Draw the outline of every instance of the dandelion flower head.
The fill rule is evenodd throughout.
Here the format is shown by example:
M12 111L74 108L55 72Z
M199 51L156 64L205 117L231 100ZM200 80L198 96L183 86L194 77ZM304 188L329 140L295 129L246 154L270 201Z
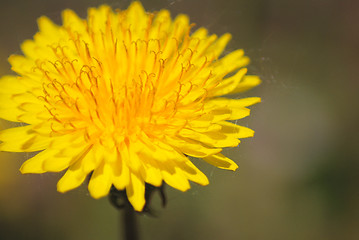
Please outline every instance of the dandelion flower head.
M38 152L33 157L24 162L20 169L22 173L65 172L57 185L58 192L65 192L80 186L91 172L88 187L89 192L94 199L106 196L112 186L125 191L135 210L141 211L145 203L145 183L160 187L163 182L183 192L190 188L189 180L204 186L208 184L208 179L192 162L189 157L199 158L222 169L235 170L238 165L220 153L224 147L237 147L239 139L253 136L253 130L235 124L231 121L249 116L249 106L259 102L260 98L229 99L221 96L245 91L259 84L261 80L256 76L246 75L246 65L250 62L242 50L236 50L222 57L223 51L232 35L226 34L219 37L209 34L205 28L194 29L187 16L182 14L173 19L167 10L151 13L146 12L139 2L134 2L125 10L113 10L107 5L89 9L87 19L81 19L71 10L62 11L63 26L57 25L46 17L38 18L39 30L32 40L27 40L21 44L23 55L11 55L8 60L17 76L3 76L0 80L0 117L9 121L26 123L21 126L3 130L0 134L0 151L21 152Z

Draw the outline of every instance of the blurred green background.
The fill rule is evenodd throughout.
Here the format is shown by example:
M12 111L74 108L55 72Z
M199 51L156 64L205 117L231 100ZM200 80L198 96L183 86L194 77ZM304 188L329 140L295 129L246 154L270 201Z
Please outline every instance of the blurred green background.
M248 0L152 0L142 2L147 11L154 11L164 8L170 9L173 15L186 12L197 25L207 27L212 33L221 34L228 32L234 34L227 51L243 48L252 61L249 69L250 73L260 75L263 81L262 85L241 96L260 96L264 101L253 107L251 116L237 123L256 129L254 139L245 139L238 148L225 150L227 154L241 166L235 173L229 172L195 161L209 177L211 184L204 188L194 184L192 189L185 194L168 188L168 206L163 210L156 195L153 206L159 217L140 216L141 239L204 239L208 240L223 239L260 240L297 239L315 240L359 239L359 166L358 123L359 83L358 79L359 31L359 1L353 0ZM62 174L21 175L18 169L30 154L0 153L0 239L49 239L86 240L105 239L119 239L119 215L106 199L92 200L84 186L66 194L56 193L56 183ZM7 58L12 53L22 54L19 47L23 40L31 38L37 30L36 19L44 14L61 24L60 12L66 8L73 8L81 17L86 17L86 8L104 3L124 9L131 1L69 0L56 1L26 0L2 0L0 6L0 75L11 74ZM14 125L1 120L1 129Z

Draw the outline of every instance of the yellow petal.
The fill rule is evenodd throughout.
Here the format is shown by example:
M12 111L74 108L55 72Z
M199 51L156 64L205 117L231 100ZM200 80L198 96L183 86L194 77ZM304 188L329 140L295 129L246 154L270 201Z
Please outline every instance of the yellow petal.
M37 154L33 157L29 159L23 163L20 169L20 171L22 174L31 173L43 173L47 171L43 169L43 161L54 156L54 154L56 154L57 153L52 150L45 150Z
M253 130L246 127L241 126L237 126L239 127L239 131L237 135L239 139L240 138L244 138L253 137L255 132Z
M63 157L59 157L53 156L51 157L49 157L43 160L43 163L42 168L47 172L60 172L64 170L69 167L73 159L74 158L66 157L68 158Z
M147 15L141 3L137 1L134 1L129 7L127 11L126 19L128 23L131 28L131 33L133 36L133 40L135 41L138 39L144 38L143 33L145 33L145 31L144 31L147 27L148 22L147 24L148 19Z
M165 59L169 58L168 59L172 58L175 59L174 56L176 56L177 51L179 46L178 45L179 41L182 41L185 35L189 30L190 29L188 16L183 14L182 14L177 15L177 16L172 24L172 30L170 34L168 35L167 44L166 44L164 49L163 50L163 58ZM173 67L178 67L178 69L181 69L181 65L176 65ZM175 69L172 70L176 70L176 68Z
M206 175L201 172L189 159L188 161L179 163L179 167L183 170L184 175L190 180L194 182L204 186L209 184L209 181Z
M32 78L34 82L38 82L37 78L38 79L41 78L41 72L35 68L36 66L34 60L31 59L27 57L20 55L12 54L8 59L8 60L12 67L11 68L12 70L22 76L27 76ZM24 47L25 46L29 43L25 43Z
M143 180L136 174L131 172L130 177L130 182L126 189L127 196L130 202L136 211L142 211L143 208L145 204L145 184Z
M57 185L57 189L58 191L63 193L73 189L77 187L82 184L89 172L84 172L82 166L84 161L86 161L86 157L87 158L92 156L88 154L87 155L88 151L85 151L83 154L78 156L76 160L68 169L62 178L58 181Z
M86 149L86 145L84 141L84 139L83 132L79 131L79 132L65 134L65 135L58 136L53 138L51 143L48 148L49 149L57 149L58 151L57 157L72 157L83 150ZM40 128L35 130L39 132L40 133L42 133Z
M182 139L176 138L169 138L169 140L168 141L172 143L173 147L177 148L182 152L187 155L200 158L218 153L223 150L220 148L210 148L205 146L199 142L197 142L191 139L186 138Z
M203 118L206 117L208 122L209 120L212 124L220 122L224 120L233 120L240 119L246 117L250 115L250 110L247 108L231 108L227 106L214 106L217 107L211 110L208 110L208 116L204 116ZM212 130L208 129L208 131L212 131Z
M213 123L210 121L201 121L193 120L189 122L188 121L187 127L188 125L188 128L192 129L198 132L218 131L221 129L221 126L215 123Z
M245 56L244 55L244 51L240 49L232 52L228 54L217 62L213 72L216 75L220 76L224 76L229 73L241 67L243 67L249 64L249 58Z
M91 177L88 187L90 193L93 198L97 199L103 197L107 195L112 185L111 176L111 168L109 164L107 164L103 161L94 171Z
M158 187L162 185L162 177L161 172L158 166L158 165L153 166L152 164L143 164L145 165L144 172L145 170L145 174L144 178L146 182L154 186ZM143 161L149 161L147 160L143 159L145 160Z
M28 126L12 128L6 129L0 132L0 141L3 141L0 145L0 151L19 152L28 152L39 151L44 149L48 146L51 141L51 138L46 136L42 136L36 133L33 129L33 125L28 125Z
M40 54L40 50L41 51L39 47L35 42L36 41L30 40L25 40L21 45L21 49L24 54L26 57L27 58L31 60L32 59L38 59L38 57L42 56L42 57L47 55L45 54ZM13 64L10 57L9 61L10 61L11 65L13 65ZM18 60L14 60L15 63Z
M40 110L43 109L43 105L38 104L42 102L33 95L34 94L27 92L30 90L25 86L24 86L18 77L10 76L5 76L0 79L0 117L6 120L17 122L38 123L37 115ZM36 105L36 112L26 113L28 111L28 107L34 104Z
M207 157L203 158L203 160L212 165L222 169L231 170L233 171L237 169L238 167L238 165L230 159L219 153L219 154L212 155Z
M130 145L132 146L124 146L123 149L120 150L121 158L127 165L130 169L134 171L138 171L140 168L142 164L141 165L141 161L138 156L135 149L135 143L134 143Z
M247 73L247 69L246 68L242 68L236 72L236 74L228 78L226 78L220 81L220 83L210 92L209 93L210 96L219 96L226 95L232 93L242 79L245 75Z
M98 167L99 164L103 161L104 157L104 151L102 146L97 144L94 144L85 149L86 152L80 154L85 154L86 156L87 157L83 159L82 168L84 172L90 172Z
M194 49L196 52L196 53L197 60L201 59L198 57L202 56L206 56L207 60L211 60L217 58L216 53L212 50L211 52L209 49L215 43L217 39L218 38L216 34L213 34L208 37L201 39L200 38L199 45ZM210 55L207 53L210 51Z
M89 8L88 11L88 28L91 29L92 32L97 33L105 33L106 31L106 24L107 18L109 15L111 11L111 8L107 5L102 5L98 8Z
M200 40L206 39L207 38L208 30L206 28L200 27L202 28L198 28L191 36L193 38L198 38Z
M163 160L159 160L154 157L152 153L154 153L147 147L145 145L141 152L138 153L138 157L142 160L143 166L140 171L143 179L148 183L149 183L154 186L158 187L162 185L162 177L159 165L158 166L158 161L165 161Z
M181 191L187 191L190 187L190 185L183 171L172 161L168 161L168 162L160 164L162 169L161 170L162 175L165 182L172 187L177 189Z
M82 184L85 179L87 175L88 174L84 174L79 168L73 169L73 167L70 167L66 172L64 176L61 178L57 184L57 190L62 193L64 193L75 188L76 188Z
M40 31L42 35L46 36L50 42L54 41L52 42L58 41L59 35L59 31L60 27L52 22L49 18L45 16L41 16L38 20L37 23L38 21L39 33Z
M9 95L7 94L0 94L0 117L3 119L14 122L21 122L22 118L21 120L19 119L24 113L24 111L17 107L19 105L10 100Z
M246 108L233 108L232 110L231 108L231 113L229 118L225 120L234 120L241 119L250 115L250 109Z
M141 159L154 159L156 163L157 162L165 162L168 160L181 158L181 154L176 150L176 146L169 145L166 141L166 143L161 141L157 139L152 139L148 138L144 133L141 137L141 141L143 142L138 149L138 154Z
M81 157L85 155L90 151L89 147L84 149L79 147L73 146L71 142L66 145L66 150L71 151L71 155L67 155L62 151L58 149L54 148L48 148L46 151L48 150L56 152L56 155L49 157L43 161L43 169L49 172L58 172L62 171L67 168L73 163L75 162ZM83 163L83 166L85 166L85 163ZM88 171L88 172L92 170L93 169L89 170Z
M216 98L207 102L206 107L207 108L212 108L223 107L225 106L229 108L240 108L247 107L260 102L262 100L258 97L251 97L247 98L236 99L220 98Z
M238 145L239 144L239 140L229 135L227 135L221 132L222 131L208 132L202 133L196 132L190 129L182 129L179 134L181 136L190 139L192 139L212 147L221 147L219 148L226 147L234 147ZM208 154L211 155L213 154Z
M243 138L252 137L254 136L254 132L253 130L243 126L237 125L233 123L225 121L219 123L218 124L222 126L221 132L222 132L227 135L229 135L236 138Z
M249 115L251 111L247 108L244 108L251 105L252 105L261 101L261 99L257 97L252 97L250 98L237 99L217 98L213 99L207 102L204 108L206 112L207 111L211 114L220 115L220 116L224 114L228 114L230 115L225 118L220 119L222 120L234 120L243 118ZM215 120L218 120L217 117ZM212 121L214 122L214 120L211 120Z
M169 10L163 9L156 14L152 24L152 26L150 30L149 37L151 39L160 39L165 38L169 28L171 25L171 18Z
M86 31L86 21L78 17L78 15L73 11L69 9L67 9L62 12L62 14L63 26L68 29L69 28L76 29L76 33L77 32L83 36L83 35Z
M28 89L21 84L20 85L19 77L15 76L7 75L0 78L0 93L3 94L18 94L26 92Z
M227 33L223 35L217 40L217 41L208 48L207 52L211 54L216 58L218 58L225 48L228 43L231 39L231 34Z
M261 82L260 78L257 76L252 76L248 75L250 76L245 76L243 79L236 87L231 93L233 94L246 91L251 89L256 86L260 84Z
M188 31L190 27L189 24L189 18L187 15L183 14L178 14L180 15L177 15L173 22L173 37L174 37L179 40L182 40L182 38Z
M121 190L124 189L129 185L130 181L130 174L129 169L125 162L121 157L121 154L117 152L116 151L117 161L110 163L112 171L112 179L113 183L117 189Z

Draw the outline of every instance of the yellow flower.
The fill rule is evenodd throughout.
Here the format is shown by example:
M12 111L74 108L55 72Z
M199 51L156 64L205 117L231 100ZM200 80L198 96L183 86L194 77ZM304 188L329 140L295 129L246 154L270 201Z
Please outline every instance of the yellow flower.
M193 32L187 15L178 15L173 21L168 10L162 10L157 13L147 13L139 2L133 2L127 10L113 10L107 5L89 9L87 20L80 19L71 9L62 12L63 26L58 26L45 17L38 19L39 31L32 40L26 40L21 46L24 55L12 55L9 59L12 69L19 76L3 76L0 81L0 117L10 121L27 123L23 126L0 131L0 151L21 152L41 151L21 166L21 173L66 172L57 185L58 191L65 192L81 185L89 173L93 172L87 188L94 199L106 196L113 184L119 190L126 190L129 201L137 211L141 211L145 203L145 182L159 187L163 181L174 188L185 191L190 188L189 180L202 185L208 185L208 178L189 160L188 156L199 158L222 169L236 170L237 164L220 153L224 147L236 147L240 139L253 136L254 131L227 121L240 119L249 115L248 106L260 102L260 98L228 99L219 96L241 92L258 85L261 80L256 76L248 76L244 67L250 62L241 49L220 57L231 36L227 33L220 37L208 34L206 28L200 28Z

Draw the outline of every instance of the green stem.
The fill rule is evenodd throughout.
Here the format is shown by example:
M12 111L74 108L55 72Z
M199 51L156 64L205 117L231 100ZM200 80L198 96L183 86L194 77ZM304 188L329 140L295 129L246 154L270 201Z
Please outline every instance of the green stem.
M138 240L139 238L138 225L136 217L136 213L131 204L127 202L125 205L123 213L123 221L125 240Z
M137 213L133 208L127 197L126 190L119 190L115 188L117 187L112 186L108 197L111 204L122 214L121 218L123 226L122 231L120 235L124 234L124 240L138 240L139 238L138 222L136 217ZM156 216L152 212L149 206L150 201L154 191L159 189L162 202L163 208L166 204L166 197L164 191L164 184L160 187L155 187L149 184L146 184L146 189L145 196L146 204L144 207L143 212L147 213L153 216Z

